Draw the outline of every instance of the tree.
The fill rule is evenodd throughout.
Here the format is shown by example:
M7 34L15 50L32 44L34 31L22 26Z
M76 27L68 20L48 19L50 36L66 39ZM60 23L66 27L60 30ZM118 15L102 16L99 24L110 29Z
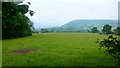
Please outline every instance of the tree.
M91 30L92 33L98 33L100 31L96 28L98 27L93 27Z
M103 47L105 48L105 52L106 52L111 55L117 60L117 64L120 65L120 40L118 39L116 38L118 37L113 37L112 35L110 36L106 39L104 39L101 41L98 40L97 43L101 45L99 46L100 48Z
M41 29L41 33L45 33L49 32L48 29Z
M102 32L105 34L111 34L112 33L111 28L112 30L112 26L107 24L103 26Z
M112 31L114 31L114 34L119 35L120 35L120 27L118 27Z
M33 11L27 10L29 9L29 5L22 4L20 5L16 3L12 2L3 2L2 5L2 20L3 18L2 23L2 36L3 34L2 39L6 39L20 37L31 35L32 35L31 26L32 28L33 23L31 23L30 19L26 16L24 15L29 12L29 13L31 16L35 13Z

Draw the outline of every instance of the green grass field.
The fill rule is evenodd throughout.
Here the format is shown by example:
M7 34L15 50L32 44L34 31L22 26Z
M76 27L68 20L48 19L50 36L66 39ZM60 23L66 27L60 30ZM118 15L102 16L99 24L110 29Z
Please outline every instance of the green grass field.
M0 40L0 68L2 65L2 40Z
M10 39L4 40L2 41L3 53L3 66L115 66L114 59L109 55L104 53L104 50L99 50L98 44L95 43L97 39L100 39L107 38L107 35L102 35L91 33L43 33L39 34L34 34L31 36L19 38L14 39ZM30 49L34 50L33 52L18 54L9 53L16 50L21 50L23 49Z

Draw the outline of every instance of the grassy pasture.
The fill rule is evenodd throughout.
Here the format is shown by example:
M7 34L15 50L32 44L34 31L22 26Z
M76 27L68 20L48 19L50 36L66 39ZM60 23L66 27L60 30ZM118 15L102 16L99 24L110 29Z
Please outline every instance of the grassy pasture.
M2 65L2 40L0 40L0 68Z
M3 57L3 66L115 66L115 62L112 57L107 54L103 53L103 48L102 50L98 50L98 44L97 44L94 42L98 39L107 38L107 35L101 35L93 33L43 33L39 34L34 34L31 36L19 38L14 39L10 39L4 40L2 41ZM15 54L9 53L16 50L21 50L23 49L31 49L35 50L35 51L27 53L19 54Z

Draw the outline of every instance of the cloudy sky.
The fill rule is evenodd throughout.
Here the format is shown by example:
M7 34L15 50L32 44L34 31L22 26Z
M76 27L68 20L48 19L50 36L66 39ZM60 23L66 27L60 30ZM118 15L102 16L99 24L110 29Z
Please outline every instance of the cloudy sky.
M70 21L78 19L108 19L117 20L118 16L118 1L120 0L26 0L23 2L30 2L31 4L30 9L34 11L35 11L35 13L33 17L31 17L28 15L33 22L34 22L34 26L37 28L45 27L49 27L60 26Z

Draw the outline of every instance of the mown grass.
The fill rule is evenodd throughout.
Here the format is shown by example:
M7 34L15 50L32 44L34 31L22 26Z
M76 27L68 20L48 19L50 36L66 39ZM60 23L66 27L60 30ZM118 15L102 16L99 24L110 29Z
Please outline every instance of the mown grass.
M0 68L2 65L2 40L0 40Z
M31 36L19 38L14 39L10 39L4 40L2 41L3 53L3 66L115 66L115 62L113 58L107 54L105 54L103 50L99 50L98 44L95 43L97 39L107 38L107 35L102 35L90 33L43 33L39 34L34 34ZM29 53L19 54L11 54L10 52L17 50L21 50L22 49L34 49L35 51Z

